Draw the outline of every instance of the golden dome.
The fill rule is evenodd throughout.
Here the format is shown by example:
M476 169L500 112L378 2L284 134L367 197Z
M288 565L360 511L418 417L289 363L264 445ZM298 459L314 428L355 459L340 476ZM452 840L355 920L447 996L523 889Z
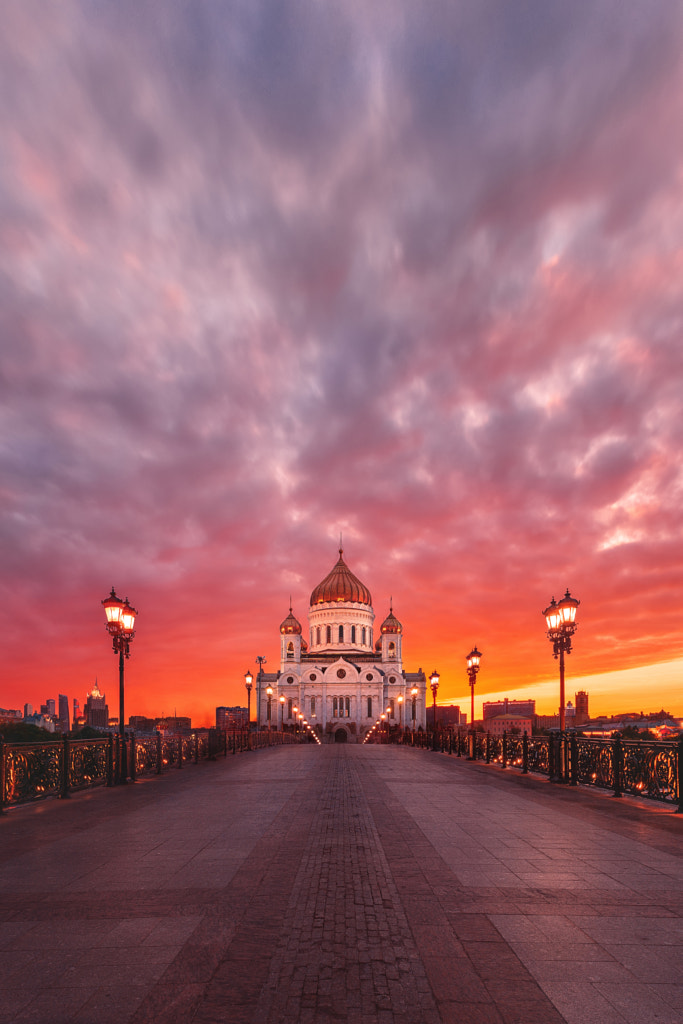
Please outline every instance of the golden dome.
M382 624L380 630L381 634L389 633L396 634L402 634L402 625L393 613L393 606L390 606L390 612Z
M293 614L291 604L290 604L288 616L283 621L280 626L280 630L281 634L289 634L302 635L302 627L300 623Z
M372 601L370 592L358 578L352 573L343 560L343 550L340 546L339 553L339 559L331 571L325 578L312 592L310 602L311 606L324 603L334 603L341 602L358 603L371 606Z

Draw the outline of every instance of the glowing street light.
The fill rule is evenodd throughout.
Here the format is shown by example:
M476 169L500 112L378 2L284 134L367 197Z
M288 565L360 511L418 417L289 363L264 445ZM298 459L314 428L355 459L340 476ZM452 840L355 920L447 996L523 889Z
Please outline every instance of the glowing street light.
M280 731L283 732L284 728L284 707L286 698L284 696L280 696L279 700L281 708L280 723Z
M120 781L125 783L127 776L124 721L124 658L130 658L130 643L136 634L134 629L137 612L129 603L128 598L122 601L117 597L113 586L110 594L102 603L106 617L106 627L113 641L113 651L119 655L119 710L120 760Z
M476 680L476 676L479 670L479 665L482 655L475 646L467 656L467 664L469 683L471 690L471 729L474 730L474 688Z
M245 687L247 691L248 703L247 728L250 729L250 706L253 677L252 673L248 670L245 674Z
M412 730L414 734L416 725L416 701L418 693L418 689L415 685L411 688L412 706Z
M579 601L571 596L568 588L563 599L557 604L552 597L551 603L543 612L547 625L547 635L553 646L553 653L555 658L559 658L560 682L560 732L565 731L565 674L564 655L571 653L571 639L577 627L575 620Z
M267 699L267 717L268 729L271 730L271 704L273 692L273 687L269 684L266 689Z

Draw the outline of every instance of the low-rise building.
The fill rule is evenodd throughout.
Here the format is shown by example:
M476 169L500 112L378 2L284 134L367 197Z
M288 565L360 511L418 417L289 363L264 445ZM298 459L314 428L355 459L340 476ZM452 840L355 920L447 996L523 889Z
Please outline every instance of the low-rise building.
M522 735L526 732L529 737L532 732L532 718L527 716L508 714L489 718L484 721L484 729L493 736L500 737L505 731L508 735L513 734L518 734Z

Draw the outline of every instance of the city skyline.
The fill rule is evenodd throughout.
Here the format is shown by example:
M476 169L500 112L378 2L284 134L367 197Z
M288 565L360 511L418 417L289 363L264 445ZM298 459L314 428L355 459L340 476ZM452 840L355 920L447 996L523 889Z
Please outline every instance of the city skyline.
M304 623L310 594L335 561L340 532L348 565L371 589L377 625L391 606L405 627L405 662L442 673L438 701L470 706L465 657L475 643L483 653L474 701L531 694L547 714L557 707L557 669L541 611L568 588L581 601L565 691L590 690L592 711L656 705L683 714L682 392L681 295L683 129L679 115L683 10L672 0L654 0L646 9L605 0L586 5L440 3L348 5L242 3L142 5L25 2L8 10L0 46L1 119L6 156L0 167L0 276L3 343L0 359L0 626L4 640L0 704L18 708L97 677L116 715L117 669L100 604L113 586L140 611L126 671L126 716L174 707L207 722L216 706L243 703L244 673L260 654L277 663L278 627L290 604Z

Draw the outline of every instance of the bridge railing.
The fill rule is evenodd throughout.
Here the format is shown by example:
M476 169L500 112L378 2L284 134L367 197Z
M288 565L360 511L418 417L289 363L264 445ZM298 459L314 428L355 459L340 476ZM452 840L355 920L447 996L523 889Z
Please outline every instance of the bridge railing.
M251 731L244 729L221 730L212 728L195 730L191 734L140 736L128 731L122 739L118 733L95 739L73 739L68 737L39 743L5 742L0 735L0 815L6 807L54 796L65 798L72 792L96 786L113 786L124 774L133 781L140 776L156 774L188 764L272 746L304 742L304 735L263 730Z
M553 782L575 785L588 785L611 790L616 797L626 793L670 803L678 803L683 814L683 737L676 741L624 740L618 735L609 738L581 737L572 732L554 733L546 736L510 735L494 736L488 733L457 729L432 732L394 734L389 742L406 743L421 748L501 765L504 769L515 768L526 774L530 772L544 774Z

